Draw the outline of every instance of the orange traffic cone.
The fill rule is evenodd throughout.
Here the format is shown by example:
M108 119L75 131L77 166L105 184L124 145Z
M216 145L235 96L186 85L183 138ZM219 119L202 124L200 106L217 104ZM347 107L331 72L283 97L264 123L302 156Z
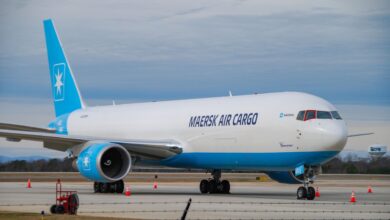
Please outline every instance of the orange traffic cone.
M316 187L315 197L320 197L320 192L318 187Z
M366 192L370 193L373 193L371 186L368 186L368 191Z
M125 192L125 196L130 196L131 194L130 187L128 186L126 186Z
M355 203L356 201L355 194L353 190L350 198L350 202L352 203Z
M31 183L30 179L28 179L27 184L27 188L31 188Z
M153 185L153 189L157 189L158 185L157 186L157 181L154 181Z

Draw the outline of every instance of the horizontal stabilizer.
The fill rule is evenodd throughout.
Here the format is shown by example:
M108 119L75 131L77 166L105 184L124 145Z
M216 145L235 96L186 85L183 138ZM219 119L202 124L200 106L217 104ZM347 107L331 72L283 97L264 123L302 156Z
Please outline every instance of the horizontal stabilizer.
M352 134L348 135L348 137L354 137L363 136L375 134L372 132L368 132L370 133L366 133Z

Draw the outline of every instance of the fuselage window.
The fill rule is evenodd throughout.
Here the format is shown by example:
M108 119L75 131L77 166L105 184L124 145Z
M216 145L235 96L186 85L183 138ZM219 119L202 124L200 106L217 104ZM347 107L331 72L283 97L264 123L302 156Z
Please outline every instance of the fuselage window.
M304 119L305 111L300 111L297 116L297 120L302 120L303 122Z
M342 119L338 112L336 111L331 111L331 113L333 118L338 120L342 120Z
M314 110L308 110L306 112L305 121L308 120L317 118L316 117L316 111Z
M326 111L317 111L317 118L320 119L332 119L331 113Z

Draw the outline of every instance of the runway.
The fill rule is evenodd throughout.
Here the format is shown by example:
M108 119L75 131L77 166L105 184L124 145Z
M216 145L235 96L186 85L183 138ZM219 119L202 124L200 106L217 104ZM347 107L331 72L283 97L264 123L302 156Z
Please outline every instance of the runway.
M126 185L131 187L131 196L127 197L123 195L107 194L94 194L92 188L92 184L88 182L71 182L64 179L62 187L66 190L77 190L80 200L79 215L115 217L120 217L138 219L179 219L190 197L192 202L186 219L390 219L390 182L388 176L377 176L377 178L370 178L370 176L355 176L334 178L338 176L327 176L313 185L319 187L321 195L313 201L306 201L296 200L295 196L297 185L289 185L281 184L271 181L267 182L249 181L231 181L231 194L227 195L217 194L203 195L198 192L198 181L174 182L160 181L157 189L153 189L152 181L136 182L126 181ZM0 182L0 210L4 211L27 212L33 212L37 213L42 210L49 212L50 205L54 203L55 195L55 182L33 182L31 189L26 188L26 182ZM353 190L356 195L357 202L353 204L349 203L349 198ZM199 174L179 174L192 180ZM367 185L372 185L374 193L367 193ZM236 174L244 177L251 176L244 174Z

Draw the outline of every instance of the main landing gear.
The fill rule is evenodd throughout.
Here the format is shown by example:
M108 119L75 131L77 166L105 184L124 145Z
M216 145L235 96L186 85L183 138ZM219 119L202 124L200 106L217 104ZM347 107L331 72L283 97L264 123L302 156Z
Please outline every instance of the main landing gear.
M311 184L314 182L314 181L316 170L312 169L312 167L308 167L308 168L303 175L303 183L304 185L298 188L297 191L297 199L300 200L306 199L309 200L314 200L315 196L315 191L314 187L308 185Z
M121 180L111 183L94 182L94 192L97 193L115 193L122 194L124 190L124 184L123 180Z
M205 179L201 180L200 185L200 192L203 194L208 193L212 194L213 193L218 193L229 194L230 192L230 184L228 180L220 180L221 176L221 170L213 170L211 173L213 177L207 180Z

